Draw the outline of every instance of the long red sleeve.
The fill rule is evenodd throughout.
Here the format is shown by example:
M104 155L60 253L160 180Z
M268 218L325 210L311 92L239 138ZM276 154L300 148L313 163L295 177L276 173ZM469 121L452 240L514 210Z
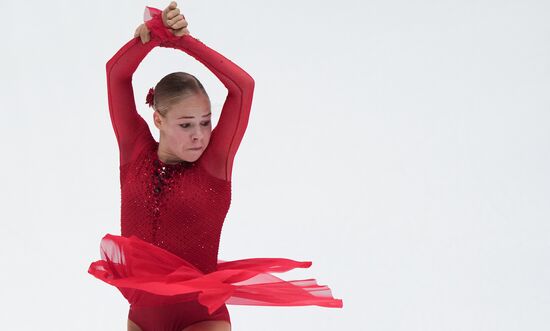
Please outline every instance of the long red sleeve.
M134 100L132 81L133 74L141 62L152 49L160 44L160 40L152 40L146 44L142 44L139 38L134 38L125 44L106 64L107 76L107 82L109 109L111 120L115 133L119 147L121 166L133 160L140 148L144 146L146 134L150 134L148 126L144 119L138 114ZM141 137L141 141L137 139Z
M190 35L186 35L176 40L164 41L157 37L153 37L148 43L142 44L139 38L134 38L124 45L107 63L107 71L109 107L112 122L120 149L120 162L121 166L133 160L144 146L152 137L146 122L137 112L134 100L132 85L132 75L146 55L156 46L169 47L184 51L205 65L224 85L228 90L228 94L221 112L218 123L214 129L208 146L199 160L204 167L214 176L230 182L233 160L247 127L254 89L254 79L234 63Z
M200 161L207 170L216 177L229 181L231 177L233 160L245 132L248 122L253 96L253 92L255 83L252 77L234 63L198 40L189 35L184 35L178 40L164 43L169 47L181 50L192 56L206 66L224 85L229 90L222 109L218 123L213 130L209 144L203 155L201 156Z

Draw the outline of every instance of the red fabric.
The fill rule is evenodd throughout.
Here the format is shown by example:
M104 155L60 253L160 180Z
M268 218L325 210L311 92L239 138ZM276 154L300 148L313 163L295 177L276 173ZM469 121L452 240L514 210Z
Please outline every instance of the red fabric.
M92 263L89 272L98 278L118 288L125 297L133 306L142 307L172 304L196 298L203 305L207 307L210 314L225 304L276 306L292 306L315 305L330 307L342 307L342 300L332 298L330 289L326 286L317 284L315 279L309 279L285 281L271 274L283 272L298 268L308 268L312 263L308 261L303 262L282 258L254 258L230 261L218 261L217 270L205 274L183 259L134 236L126 237L107 234L101 241L101 260Z
M285 281L271 274L310 266L312 262L301 262L283 258L253 258L226 262L217 259L220 235L231 200L231 173L233 160L246 128L252 101L254 81L244 70L190 35L181 37L169 36L170 31L162 25L160 10L147 6L146 17L152 17L146 23L151 31L151 41L143 45L139 38L134 38L124 45L107 63L107 78L110 115L120 152L121 216L121 236L107 234L101 241L101 260L91 263L88 272L99 279L118 288L133 307L151 307L197 300L211 313L222 308L224 304L284 306L315 305L329 307L342 307L342 300L333 298L328 286L318 285L314 279ZM154 140L144 119L137 113L131 83L133 74L144 57L156 46L167 47L182 50L202 63L222 81L228 92L218 123L213 130L209 144L199 159L192 163L165 164L157 157L158 143Z

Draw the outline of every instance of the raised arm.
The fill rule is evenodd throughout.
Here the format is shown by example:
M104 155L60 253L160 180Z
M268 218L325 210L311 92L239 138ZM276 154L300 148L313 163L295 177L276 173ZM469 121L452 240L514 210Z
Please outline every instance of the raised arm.
M134 159L145 144L147 139L152 139L148 126L144 119L138 114L135 104L132 83L132 77L137 68L144 58L152 49L160 44L160 40L152 40L144 44L137 38L133 38L124 45L106 64L109 108L111 120L115 133L119 147L120 157L120 166Z
M180 37L171 36L165 31L169 30L161 25L161 11L147 6L150 12L151 20L145 22L153 34L159 36L164 34L165 38L161 43L162 46L181 50L193 57L207 67L224 85L228 91L218 122L212 133L209 144L198 162L214 176L229 181L231 180L232 167L234 158L247 127L252 102L254 87L254 79L237 65L190 35L184 35Z
M253 97L254 81L245 71L235 64L190 35L181 36L179 41L168 46L181 50L192 56L206 66L224 85L228 91L217 125L212 132L209 144L200 160L203 166L214 176L230 181L231 179L233 160L244 135L248 122Z

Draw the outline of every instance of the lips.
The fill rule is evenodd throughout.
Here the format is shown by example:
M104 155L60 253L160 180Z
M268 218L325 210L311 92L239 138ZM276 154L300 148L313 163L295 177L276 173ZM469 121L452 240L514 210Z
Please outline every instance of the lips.
M192 150L197 151L202 149L202 147L198 147L196 148L190 148L190 150Z

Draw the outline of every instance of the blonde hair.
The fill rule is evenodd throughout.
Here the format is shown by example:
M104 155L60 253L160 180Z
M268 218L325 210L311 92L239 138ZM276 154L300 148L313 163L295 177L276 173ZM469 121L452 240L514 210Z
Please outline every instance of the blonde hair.
M197 78L189 73L181 72L175 72L167 75L160 80L156 85L154 89L154 95L153 108L165 117L171 105L172 105L191 95L202 93L207 97L209 97L203 86Z

